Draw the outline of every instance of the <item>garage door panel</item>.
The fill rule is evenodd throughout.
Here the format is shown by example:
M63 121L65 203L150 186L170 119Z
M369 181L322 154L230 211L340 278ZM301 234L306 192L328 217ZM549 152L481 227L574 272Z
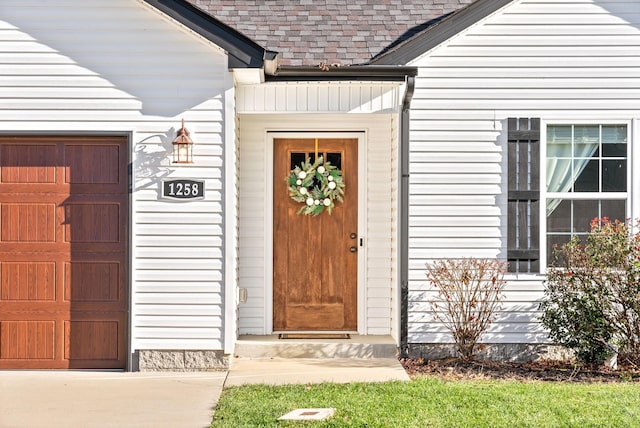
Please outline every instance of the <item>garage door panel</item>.
M56 301L56 264L53 262L0 262L0 301Z
M65 182L72 184L90 184L121 183L120 159L121 159L120 147L118 145L84 144L82 145L65 145L65 164L70 166L65 169Z
M55 358L55 320L33 321L4 321L0 322L0 359L52 360Z
M0 136L0 368L49 369L80 368L124 368L126 363L128 296L128 194L127 143L125 137L84 137Z
M105 204L77 203L65 203L65 241L72 243L118 243L121 239L120 233L121 205L117 203Z
M121 263L115 262L73 262L65 264L65 299L70 300L76 303L81 302L119 302L121 299L120 293L121 293L120 287L122 283L121 267Z
M48 144L5 144L0 147L0 179L2 183L18 183L22 184L29 183L56 183L56 165L51 165L51 160L57 158L57 149L56 145Z
M72 360L119 360L120 351L120 324L118 320L73 320L65 322L65 359Z
M20 203L2 203L0 206L0 218L1 230L0 239L4 242L56 242L56 204Z

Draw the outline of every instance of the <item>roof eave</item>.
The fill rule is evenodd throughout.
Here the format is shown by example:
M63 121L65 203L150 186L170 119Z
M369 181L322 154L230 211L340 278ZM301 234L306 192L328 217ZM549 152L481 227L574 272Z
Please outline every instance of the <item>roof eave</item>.
M479 0L453 13L432 26L422 31L390 50L370 60L367 64L378 65L406 64L444 42L488 16L512 2L514 0Z
M276 53L265 49L247 37L200 9L184 0L142 0L150 5L226 51L229 55L228 64L228 69L239 68L260 68L264 66L264 62L275 57Z

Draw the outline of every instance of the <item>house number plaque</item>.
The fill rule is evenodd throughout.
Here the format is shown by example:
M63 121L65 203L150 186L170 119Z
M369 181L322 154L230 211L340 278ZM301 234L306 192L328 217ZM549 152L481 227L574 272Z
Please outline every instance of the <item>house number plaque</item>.
M163 198L177 199L181 200L190 199L200 199L204 198L205 192L205 184L204 180L174 179L176 180L162 181L162 194Z

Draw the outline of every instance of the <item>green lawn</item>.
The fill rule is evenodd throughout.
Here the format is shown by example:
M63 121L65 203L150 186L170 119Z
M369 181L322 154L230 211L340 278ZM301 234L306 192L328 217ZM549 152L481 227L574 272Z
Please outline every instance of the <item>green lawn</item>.
M446 381L425 377L407 382L271 386L252 385L225 388L215 413L211 427L259 427L278 426L341 427L345 426L366 427L600 427L640 427L640 383L587 384L498 381ZM276 419L295 408L332 407L338 409L332 418L321 422L280 422Z

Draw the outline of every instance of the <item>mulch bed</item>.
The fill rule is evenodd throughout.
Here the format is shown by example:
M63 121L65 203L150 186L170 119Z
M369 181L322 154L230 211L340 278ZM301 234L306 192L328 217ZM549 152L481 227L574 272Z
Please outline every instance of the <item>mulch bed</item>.
M485 361L465 361L453 358L438 360L411 359L407 358L399 360L411 378L426 375L440 378L446 380L504 380L527 381L566 382L586 383L591 382L640 382L640 368L629 366L619 366L617 370L612 370L602 366L593 367L557 361L541 361L526 363L520 363Z

